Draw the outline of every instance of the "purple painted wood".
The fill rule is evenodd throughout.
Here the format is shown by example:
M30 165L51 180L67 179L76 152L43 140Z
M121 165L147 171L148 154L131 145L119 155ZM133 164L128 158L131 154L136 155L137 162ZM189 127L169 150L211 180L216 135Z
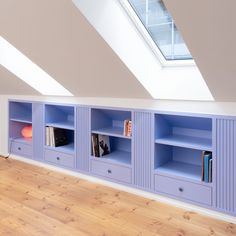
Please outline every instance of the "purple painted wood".
M91 172L97 175L101 176L121 182L130 183L131 183L132 175L132 173L131 168L121 166L103 162L95 160L91 160Z
M217 119L216 122L216 207L220 210L232 214L236 215L236 179L235 175L236 165L236 161L235 157L236 153L236 120L221 119Z
M43 159L43 155L44 139L44 119L43 108L43 104L39 103L33 103L32 108L32 124L33 134L33 158L38 160Z
M10 152L15 154L18 155L26 157L32 158L32 145L20 142L15 141L11 141L10 148Z
M89 170L89 159L91 152L91 146L90 125L90 108L86 107L76 107L76 168L80 171L88 172Z
M153 152L153 140L154 136L153 127L154 119L152 113L142 112L134 112L133 119L133 143L134 147L133 149L134 155L133 153L134 180L134 184L139 187L150 190L152 187L152 169L153 165L152 164L154 150Z
M45 160L51 163L63 166L65 167L74 168L74 156L72 155L60 152L47 149L45 149Z
M211 187L209 187L185 181L177 180L173 178L167 177L160 175L155 175L155 191L162 193L168 194L179 198L185 199L196 202L202 204L209 205L209 207L212 203L212 192Z

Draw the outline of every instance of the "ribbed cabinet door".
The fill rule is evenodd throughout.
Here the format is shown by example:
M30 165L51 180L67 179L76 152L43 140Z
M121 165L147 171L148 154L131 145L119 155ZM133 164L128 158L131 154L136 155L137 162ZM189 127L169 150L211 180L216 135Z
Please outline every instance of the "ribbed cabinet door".
M146 112L134 112L133 119L133 154L134 180L134 184L139 187L144 189L151 190L152 188L152 165L153 141L154 143L153 136L153 114Z
M43 108L43 104L37 103L33 103L32 106L32 118L33 142L33 159L43 159L44 137L44 125Z
M81 171L88 172L89 170L89 158L91 146L90 143L90 116L90 109L86 107L77 107L76 124L76 154L77 152L76 159L76 163L77 169Z
M236 155L236 120L218 119L216 121L216 181L217 179L216 188L216 207L221 210L232 214L236 214Z

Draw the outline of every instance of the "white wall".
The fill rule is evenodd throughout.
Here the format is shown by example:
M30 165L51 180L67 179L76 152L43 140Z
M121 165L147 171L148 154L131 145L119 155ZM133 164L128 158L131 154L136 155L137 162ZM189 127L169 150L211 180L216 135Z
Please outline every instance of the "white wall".
M53 97L31 96L7 95L2 95L0 98L1 115L0 118L0 130L1 134L0 147L0 154L4 155L8 155L8 100L13 99L33 101L37 101L52 102L72 104L86 105L90 105L126 108L145 109L152 111L173 111L175 112L208 114L217 115L232 116L236 116L236 103L226 102L206 102L174 101L167 101L143 99L134 99L96 98L90 98L68 97Z

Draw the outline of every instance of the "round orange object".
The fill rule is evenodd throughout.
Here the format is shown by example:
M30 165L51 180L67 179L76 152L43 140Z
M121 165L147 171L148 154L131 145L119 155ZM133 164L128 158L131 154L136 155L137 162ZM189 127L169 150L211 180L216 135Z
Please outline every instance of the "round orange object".
M24 126L26 127L22 128L21 133L24 138L32 138L32 125L28 125L30 126Z

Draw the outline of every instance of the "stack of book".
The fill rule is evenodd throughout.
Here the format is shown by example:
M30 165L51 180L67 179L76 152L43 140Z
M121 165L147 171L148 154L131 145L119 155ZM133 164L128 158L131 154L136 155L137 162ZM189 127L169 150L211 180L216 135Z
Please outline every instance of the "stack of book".
M50 126L46 126L46 136L45 138L47 147L48 146L57 147L67 145L68 143L67 135L66 134L66 130L61 128L52 127Z
M207 182L212 182L212 152L207 151L203 151L202 154L202 181Z
M125 121L124 119L124 124L123 135L126 136L131 137L132 135L132 121L127 119Z
M107 155L110 153L110 143L109 136L105 135L97 134L92 134L92 155L96 157L99 157Z

